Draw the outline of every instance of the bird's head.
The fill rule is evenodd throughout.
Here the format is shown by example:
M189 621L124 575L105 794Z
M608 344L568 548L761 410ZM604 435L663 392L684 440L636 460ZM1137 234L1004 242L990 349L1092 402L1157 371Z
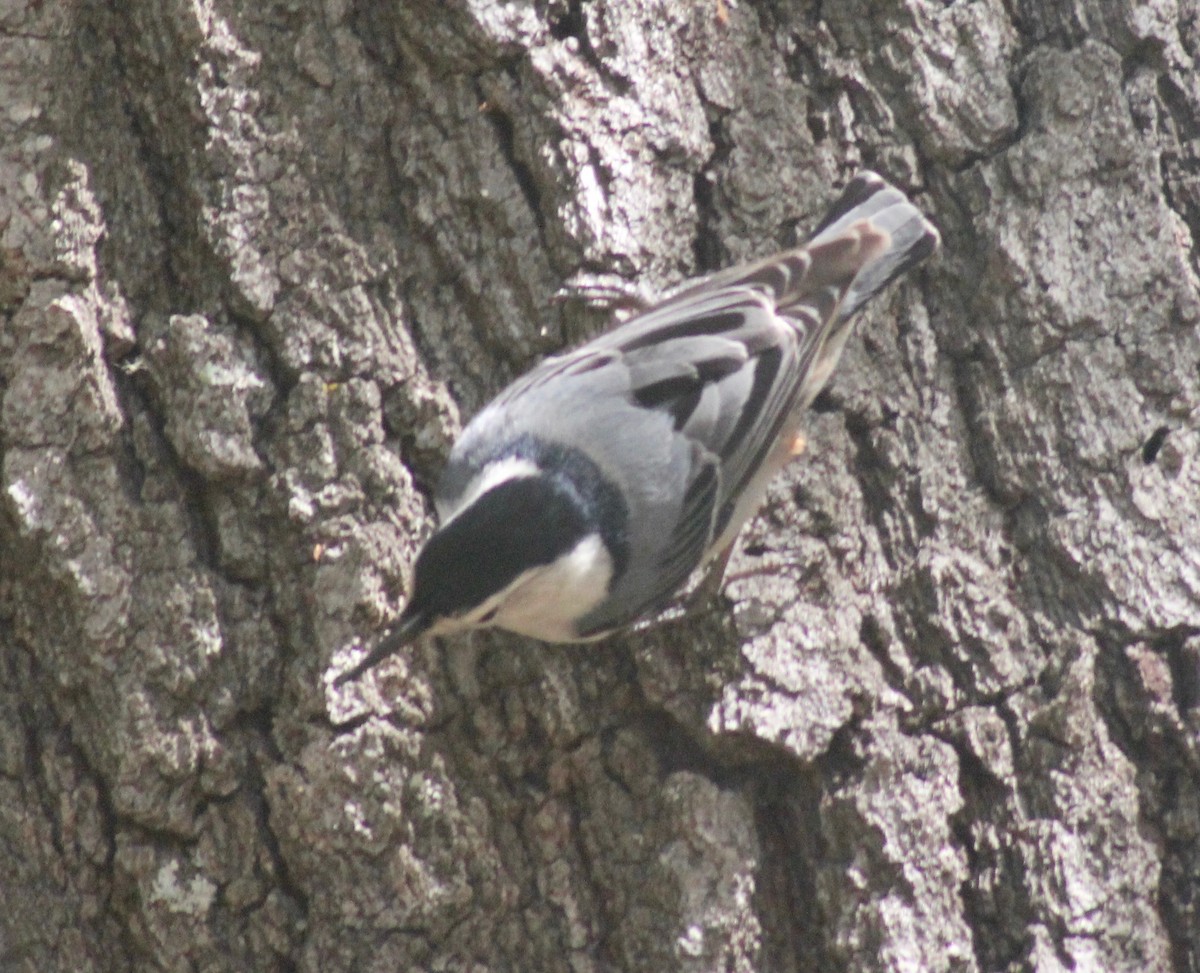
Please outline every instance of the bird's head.
M560 478L535 470L523 470L521 475L508 477L478 493L445 521L420 551L415 566L412 596L394 627L358 664L335 680L340 686L426 633L443 634L475 627L498 626L553 641L573 640L573 623L606 593L613 564L591 525L580 497ZM528 618L527 606L536 606L538 618Z

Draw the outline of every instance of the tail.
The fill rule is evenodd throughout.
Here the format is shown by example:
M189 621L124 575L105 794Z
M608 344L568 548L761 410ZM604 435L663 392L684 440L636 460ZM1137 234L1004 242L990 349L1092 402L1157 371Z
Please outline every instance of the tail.
M661 329L670 324L676 337L714 317L702 303L726 288L760 290L774 302L775 313L795 328L801 343L799 356L805 367L797 399L798 407L807 407L828 381L852 329L854 314L883 287L937 250L941 236L906 196L875 173L863 171L850 182L807 244L749 264L733 267L691 283L619 330L624 342L632 341L630 328L639 327L646 335L643 341L661 337Z
M890 243L877 258L866 263L857 274L840 307L839 318L844 321L850 318L871 298L893 280L934 253L940 244L940 234L901 191L873 172L863 171L854 177L819 225L808 243L809 247L830 241L860 221L867 220L874 229L884 231L890 238Z
M895 278L932 254L939 247L940 235L902 192L871 171L856 174L805 245L744 265L736 266L687 283L684 287L649 309L651 313L681 306L726 287L751 287L769 293L783 316L804 318L810 328L838 330L873 296Z
M794 290L791 301L784 297L777 309L788 317L801 317L805 303L814 309L821 306L814 298L812 285L827 277L822 295L827 309L817 317L822 323L813 336L808 368L801 386L800 405L808 406L830 379L853 327L854 317L860 308L891 281L934 253L941 241L938 232L903 193L872 172L863 171L850 182L805 247L796 252L810 254L809 287Z

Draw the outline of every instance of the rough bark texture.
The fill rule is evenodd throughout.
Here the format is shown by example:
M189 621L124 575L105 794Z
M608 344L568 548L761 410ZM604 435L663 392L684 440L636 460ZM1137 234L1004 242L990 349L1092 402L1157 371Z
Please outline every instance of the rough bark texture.
M1200 971L1200 222L1200 15L1193 0L981 0L432 2L139 0L3 3L0 23L0 970ZM428 514L423 495L460 421L538 356L605 327L603 314L554 293L597 277L655 287L786 244L864 164L911 190L944 231L944 253L871 310L812 422L809 453L782 477L739 548L725 596L711 612L587 648L551 648L497 635L423 646L341 691L328 681L397 609Z

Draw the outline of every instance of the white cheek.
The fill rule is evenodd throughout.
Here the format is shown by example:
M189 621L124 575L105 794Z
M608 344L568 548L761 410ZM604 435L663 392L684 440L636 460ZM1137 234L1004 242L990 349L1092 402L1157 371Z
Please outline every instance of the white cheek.
M602 602L607 595L613 567L612 560L599 536L591 534L551 565L528 572L514 583L503 598L492 625L550 642L580 641L575 623Z

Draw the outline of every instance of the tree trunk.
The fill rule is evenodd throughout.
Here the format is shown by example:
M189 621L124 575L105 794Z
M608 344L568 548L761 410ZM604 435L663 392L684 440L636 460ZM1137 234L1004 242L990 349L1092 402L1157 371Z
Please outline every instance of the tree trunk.
M1200 925L1200 226L1200 18L1194 0L850 0L831 4L705 0L229 4L226 0L30 3L0 5L0 969L33 971L216 970L671 971L1200 971ZM549 647L502 635L429 641L342 689L330 682L401 606L416 546L429 527L428 489L464 417L537 359L608 326L603 312L557 293L597 279L654 289L792 243L859 167L875 168L904 187L943 230L943 252L872 306L811 422L808 451L782 475L737 549L724 595L700 613L586 647Z

